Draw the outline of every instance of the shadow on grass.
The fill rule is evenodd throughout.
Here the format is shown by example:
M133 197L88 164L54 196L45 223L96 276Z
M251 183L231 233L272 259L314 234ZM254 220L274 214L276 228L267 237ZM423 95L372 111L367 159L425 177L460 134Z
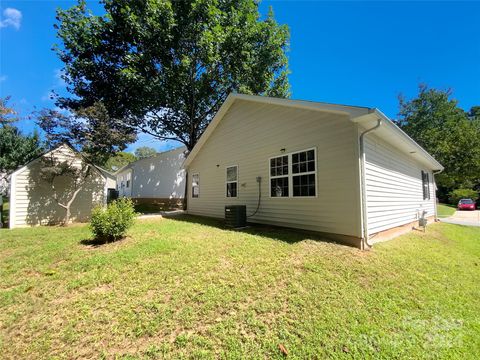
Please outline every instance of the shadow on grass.
M248 223L248 227L236 229L226 226L224 220L220 219L184 214L179 215L167 216L164 217L172 220L208 226L227 231L231 231L270 238L274 240L281 241L291 244L306 240L310 240L342 244L329 238L322 234L307 230L295 229L277 226L252 223Z
M110 240L99 238L91 238L89 239L84 239L80 241L80 244L83 245L91 247L98 247L109 244L117 243L125 239L126 238L122 238L117 240Z

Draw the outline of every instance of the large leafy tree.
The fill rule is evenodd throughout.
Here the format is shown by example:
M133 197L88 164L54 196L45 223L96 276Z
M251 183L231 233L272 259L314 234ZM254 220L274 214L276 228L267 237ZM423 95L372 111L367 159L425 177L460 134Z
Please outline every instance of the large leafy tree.
M120 125L117 119L111 117L103 104L98 102L89 107L76 109L70 112L63 112L53 109L44 109L37 113L37 123L44 132L47 141L50 146L55 146L60 143L67 142L79 149L92 161L98 165L102 165L117 152L125 149L126 143L134 141L136 137L134 132L128 127Z
M157 154L157 151L153 148L147 146L144 146L140 147L135 150L135 154L136 158L141 159L147 158L153 156Z
M450 190L463 187L470 188L479 182L480 176L480 128L474 118L469 118L468 114L458 106L458 102L451 98L451 92L429 88L422 84L419 88L418 96L410 101L400 96L400 110L398 122L401 128L445 166L445 171L438 176L438 183L442 188L444 194Z
M58 105L71 110L89 107L98 102L103 102L111 117L122 120L121 126L127 125L135 130L150 134L160 140L174 139L186 145L188 150L192 149L213 116L230 92L286 97L289 93L288 73L286 52L289 38L288 26L277 24L271 10L264 20L259 15L258 2L254 0L184 0L180 1L162 0L139 1L135 0L104 0L105 15L97 16L88 10L84 0L67 10L58 10L57 35L61 42L55 49L65 66L64 78L69 92L76 96L58 98Z
M134 154L127 152L118 152L113 156L108 159L105 164L103 164L104 168L110 171L114 172L126 165L137 160L136 156Z

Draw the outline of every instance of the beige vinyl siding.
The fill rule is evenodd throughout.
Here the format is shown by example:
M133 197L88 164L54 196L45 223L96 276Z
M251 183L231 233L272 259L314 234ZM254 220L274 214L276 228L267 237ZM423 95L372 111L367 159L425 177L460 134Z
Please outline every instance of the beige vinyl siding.
M418 214L425 210L427 211L427 216L434 216L435 192L432 171L405 154L399 151L373 135L368 135L365 140L365 149L366 163L365 167L368 226L369 235L394 227L403 225L418 220ZM429 181L430 199L424 201L421 172L423 171L429 173Z
M189 174L188 189L188 213L223 218L225 205L243 204L247 205L247 215L253 213L257 206L258 192L257 176L261 176L262 198L259 212L248 221L340 234L357 237L361 236L359 193L357 131L355 125L350 122L348 116L268 104L255 103L241 100L232 105L210 137L188 167ZM282 155L282 148L285 154L309 149L316 148L316 196L307 198L270 198L269 158ZM238 164L238 198L226 198L226 167ZM199 174L199 198L191 198L191 174Z
M16 172L12 175L11 187L10 228L19 227L52 224L57 224L64 218L65 210L54 201L50 187L39 176L39 172L42 164L39 158ZM97 171L95 169L85 185L83 190L79 193L71 206L71 220L75 222L78 221L86 221L90 216L91 210L94 206L105 202L105 177ZM53 151L55 156L63 160L71 160L73 156L75 159L73 163L79 166L83 160L68 147L64 146ZM56 186L60 193L67 183L61 179L57 179ZM65 198L60 197L60 201L65 202Z

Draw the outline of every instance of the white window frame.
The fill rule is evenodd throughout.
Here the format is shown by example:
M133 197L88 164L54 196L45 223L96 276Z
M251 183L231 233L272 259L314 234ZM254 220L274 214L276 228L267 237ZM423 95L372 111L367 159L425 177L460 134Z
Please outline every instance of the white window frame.
M199 198L200 192L200 186L199 184L200 180L199 173L192 173L191 188L191 198L194 199ZM198 177L198 181L196 185L196 186L198 189L197 196L194 196L194 190L193 180L196 175Z
M229 165L225 167L225 198L238 198L239 196L239 188L238 184L239 174L239 166L235 164L236 165ZM231 183L236 183L236 196L228 196L227 185ZM229 168L233 168L234 166L236 169L236 180L234 181L228 181L228 176L227 178L228 170Z
M131 182L131 173L127 173L126 176L126 188L130 188Z
M270 157L268 160L269 186L269 197L273 199L313 199L318 197L318 178L317 174L318 170L317 153L317 148L315 147L294 151L287 153L282 153L278 155ZM315 196L293 196L293 177L298 176L306 175L310 175L315 174ZM304 173L293 174L292 154L295 154L309 151L314 150L315 171L303 172ZM284 196L280 197L272 196L271 179L279 178L283 178L288 176L288 182L289 196ZM270 164L272 159L275 159L284 156L288 156L288 175L284 175L272 176Z

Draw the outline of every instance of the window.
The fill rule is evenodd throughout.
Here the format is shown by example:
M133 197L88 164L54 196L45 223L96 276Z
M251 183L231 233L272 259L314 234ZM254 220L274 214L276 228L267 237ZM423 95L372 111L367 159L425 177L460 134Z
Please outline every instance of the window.
M226 197L237 197L238 187L238 166L234 165L236 166L231 166L226 168Z
M423 198L425 200L430 200L430 193L429 178L429 174L426 172L422 171L421 173L422 179Z
M316 196L315 155L314 149L306 151L292 154L292 162L293 184L293 197L303 196L301 197L310 196Z
M304 151L293 153L270 159L270 197L316 197L316 164L315 149L310 149Z
M289 197L289 179L288 175L289 173L289 156L286 155L270 159L270 191L271 197Z
M131 175L129 172L126 176L126 188L129 188L130 187L130 183Z
M199 174L193 174L192 177L192 198L198 198L199 196Z

